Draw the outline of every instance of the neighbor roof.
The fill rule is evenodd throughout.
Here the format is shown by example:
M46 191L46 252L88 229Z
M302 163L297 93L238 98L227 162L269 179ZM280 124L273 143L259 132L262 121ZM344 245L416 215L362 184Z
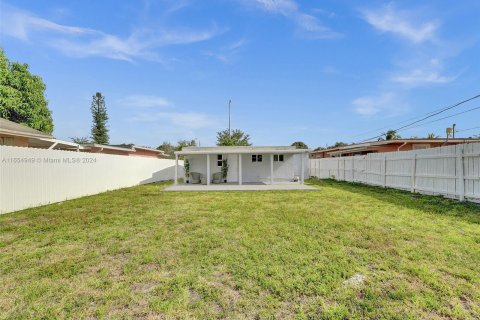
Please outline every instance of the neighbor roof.
M366 150L368 147L386 145L392 144L415 143L437 143L441 142L448 143L458 143L479 142L480 139L470 138L448 138L450 139L442 138L437 138L433 139L425 138L414 138L410 139L396 139L376 141L367 142L355 144L350 144L345 146L337 147L330 148L313 151L313 153L319 153L328 152L339 150L360 151L362 150L356 150L361 148Z
M45 133L22 124L16 123L6 119L0 118L0 133L17 136L37 138L42 138L53 139L52 135Z
M180 155L205 154L233 154L268 153L307 153L312 151L309 149L298 149L294 146L219 146L215 147L185 147L180 151L176 151L175 154Z

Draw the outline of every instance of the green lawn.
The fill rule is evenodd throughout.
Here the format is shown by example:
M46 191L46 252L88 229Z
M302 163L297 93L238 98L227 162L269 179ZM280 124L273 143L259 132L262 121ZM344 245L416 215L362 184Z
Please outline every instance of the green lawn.
M219 318L240 319L288 318L339 319L346 318L405 319L410 318L451 319L480 319L480 208L476 205L373 187L326 181L317 183L321 191L276 191L184 193L162 192L163 184L144 185L0 216L0 318L167 318Z

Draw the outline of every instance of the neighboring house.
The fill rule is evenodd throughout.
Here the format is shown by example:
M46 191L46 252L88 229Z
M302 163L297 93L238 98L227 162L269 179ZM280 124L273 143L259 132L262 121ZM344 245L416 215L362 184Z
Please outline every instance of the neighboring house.
M190 166L190 173L197 173L201 175L201 182L205 184L209 184L213 181L214 173L217 177L222 169L222 161L226 159L229 167L226 179L228 183L265 183L272 184L293 181L295 180L303 183L305 175L308 173L308 154L312 150L304 149L298 149L290 146L270 147L234 146L221 146L219 147L187 147L175 152L176 162L176 182L178 175L178 157L183 156Z
M370 153L405 151L431 148L452 145L474 142L480 142L480 139L472 139L468 138L464 139L441 139L437 138L435 139L396 139L362 143L314 151L311 154L310 158L322 158L346 156L359 155L364 155Z
M42 132L24 125L20 124L1 118L0 119L0 145L23 147L27 147L49 149L78 150L79 146L78 144L66 141L56 139L51 135Z
M119 155L147 157L162 158L164 153L162 150L159 150L150 148L127 144L117 145L108 145L96 144L93 143L89 144L82 144L81 151L83 152L98 153Z

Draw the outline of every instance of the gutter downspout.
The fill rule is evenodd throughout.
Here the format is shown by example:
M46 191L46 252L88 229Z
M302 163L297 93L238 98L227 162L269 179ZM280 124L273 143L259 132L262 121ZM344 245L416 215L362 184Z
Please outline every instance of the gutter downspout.
M407 142L406 142L405 142L397 148L397 151L401 151L399 150L407 144Z
M48 149L50 150L54 149L55 146L58 145L58 142L56 142L52 144Z

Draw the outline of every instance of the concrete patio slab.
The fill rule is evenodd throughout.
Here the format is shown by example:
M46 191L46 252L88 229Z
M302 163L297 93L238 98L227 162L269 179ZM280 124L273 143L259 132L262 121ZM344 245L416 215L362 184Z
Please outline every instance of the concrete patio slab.
M191 184L183 184L173 185L166 188L163 190L168 192L172 191L187 192L220 191L254 191L277 190L319 190L319 188L307 185L303 185L298 183L270 184L244 184L240 185L236 184L230 184L213 184L209 185Z

